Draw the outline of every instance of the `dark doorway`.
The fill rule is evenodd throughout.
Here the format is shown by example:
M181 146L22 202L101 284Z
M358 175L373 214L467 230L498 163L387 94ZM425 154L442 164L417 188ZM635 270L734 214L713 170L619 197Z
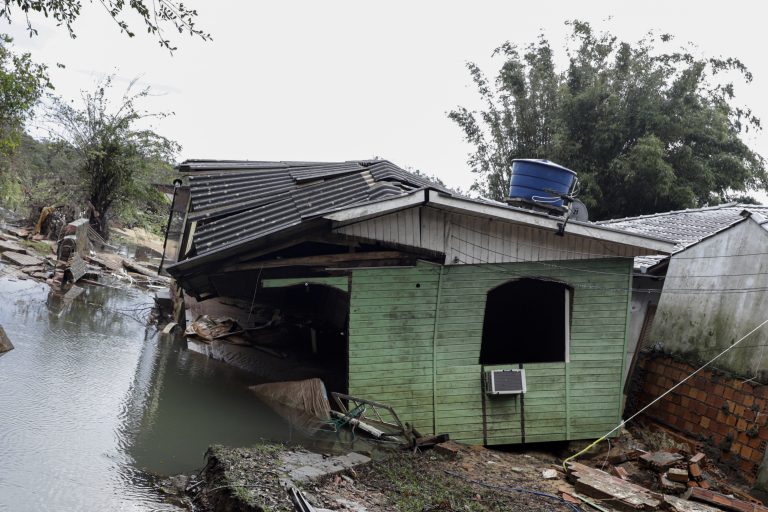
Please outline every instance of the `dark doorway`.
M568 286L557 282L526 278L509 282L491 290L487 296L484 320L481 350L479 364L487 365L547 362L563 362L568 360L568 340L570 328L570 306L572 292Z

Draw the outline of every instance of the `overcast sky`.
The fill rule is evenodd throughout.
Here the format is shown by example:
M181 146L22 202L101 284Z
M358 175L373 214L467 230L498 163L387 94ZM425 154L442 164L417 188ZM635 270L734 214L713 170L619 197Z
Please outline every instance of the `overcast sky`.
M30 39L21 23L0 26L15 38L15 47L31 52L38 62L48 63L57 94L73 99L106 73L115 72L125 82L137 76L156 93L147 107L176 113L155 125L159 131L184 146L180 158L335 161L379 157L438 176L449 185L466 188L474 181L466 163L469 146L463 141L460 130L445 115L457 105L474 106L478 99L464 64L475 61L492 75L500 64L490 58L492 50L506 40L526 45L542 30L559 50L568 31L563 22L576 18L592 22L595 27L608 29L624 40L635 41L649 30L672 33L680 43L694 42L705 55L739 57L755 75L753 83L737 89L737 98L768 123L768 66L763 39L765 24L756 3L688 1L606 2L365 2L295 1L265 2L221 0L185 2L199 10L198 24L213 35L211 43L170 33L179 50L171 56L135 24L137 35L133 40L120 33L98 2L84 2L83 14L76 24L77 39L70 39L65 29L33 17L40 34ZM762 132L748 141L761 155L768 155L768 136Z

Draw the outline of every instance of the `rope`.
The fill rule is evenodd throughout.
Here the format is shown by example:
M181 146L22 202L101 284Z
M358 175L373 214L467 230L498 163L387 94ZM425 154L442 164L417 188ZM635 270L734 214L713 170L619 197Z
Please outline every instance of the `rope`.
M634 419L669 394L684 383L693 377L716 360L732 349L741 342L753 334L768 323L768 318L757 326L727 348L722 351L714 357L673 386L627 419L622 421L610 431L577 453L567 458L563 461L563 468L567 471L567 463L583 454L607 438L616 431Z

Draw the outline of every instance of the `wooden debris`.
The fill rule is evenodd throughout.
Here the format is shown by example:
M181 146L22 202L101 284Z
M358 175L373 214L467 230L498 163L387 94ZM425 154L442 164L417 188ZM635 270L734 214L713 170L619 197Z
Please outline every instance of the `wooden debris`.
M461 445L451 441L448 441L434 445L434 451L450 458L456 458L459 454L461 450Z
M659 483L661 488L667 491L677 493L681 493L687 490L687 485L682 483L673 481L669 479L666 473L659 475Z
M671 480L677 482L687 483L689 479L688 476L688 471L684 469L674 468L670 468L667 473L667 477Z
M6 334L2 326L0 324L0 354L9 351L13 349L14 347L10 340Z
M665 495L664 500L667 508L673 512L722 512L722 510L704 504L686 500L675 496Z
M665 451L658 451L645 454L639 457L640 462L658 472L662 472L684 460L683 456L677 453Z
M577 463L567 463L569 481L574 482L575 492L599 499L606 506L628 511L645 510L654 510L661 505L661 496L645 488L612 476L605 472Z
M623 480L627 480L628 478L628 474L627 472L624 468L615 466L611 468L611 473L615 476L622 479Z
M8 241L0 240L0 251L11 251L26 254L27 250L22 246L13 241Z
M178 326L179 325L175 322L170 322L163 328L162 333L165 334L170 334L174 328Z
M427 436L416 438L415 443L416 447L421 448L431 448L437 445L437 444L446 442L450 440L449 434L441 434L433 436Z
M63 300L66 302L72 301L77 297L84 291L83 288L73 285L64 295Z
M735 512L768 512L768 508L754 503L735 498L710 490L699 487L691 487L683 496L683 498L712 505L724 510Z
M98 257L92 256L86 256L86 261L94 264L104 269L116 272L120 270L122 266L120 263L117 263L108 259L103 259Z
M698 452L689 459L689 463L694 464L699 464L701 467L702 463L705 458L705 454L700 452Z
M148 277L154 278L158 277L157 273L131 260L123 259L122 264L125 269Z
M22 266L26 266L41 265L43 262L43 260L34 256L8 251L2 253L3 258L8 260L16 265Z

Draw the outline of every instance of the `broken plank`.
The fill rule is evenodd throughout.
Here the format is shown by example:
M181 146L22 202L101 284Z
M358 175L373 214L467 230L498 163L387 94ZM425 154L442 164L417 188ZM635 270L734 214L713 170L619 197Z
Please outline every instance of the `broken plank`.
M16 265L22 266L26 266L41 265L43 262L43 260L34 256L8 251L2 252L2 257L7 260Z
M612 476L603 471L574 462L567 465L569 480L574 483L575 490L579 493L587 495L598 499L606 505L615 508L626 511L647 510L656 510L661 504L661 497L645 488Z
M687 500L675 496L665 495L664 500L668 508L673 512L722 512L721 509L712 507L708 505Z
M683 498L712 505L721 509L733 512L768 512L768 508L746 501L735 498L710 490L699 487L691 487L683 496Z
M123 259L122 262L123 267L130 271L149 277L153 278L157 277L157 273L131 260Z
M13 241L8 241L0 240L0 251L10 251L25 254L27 253L27 249Z

